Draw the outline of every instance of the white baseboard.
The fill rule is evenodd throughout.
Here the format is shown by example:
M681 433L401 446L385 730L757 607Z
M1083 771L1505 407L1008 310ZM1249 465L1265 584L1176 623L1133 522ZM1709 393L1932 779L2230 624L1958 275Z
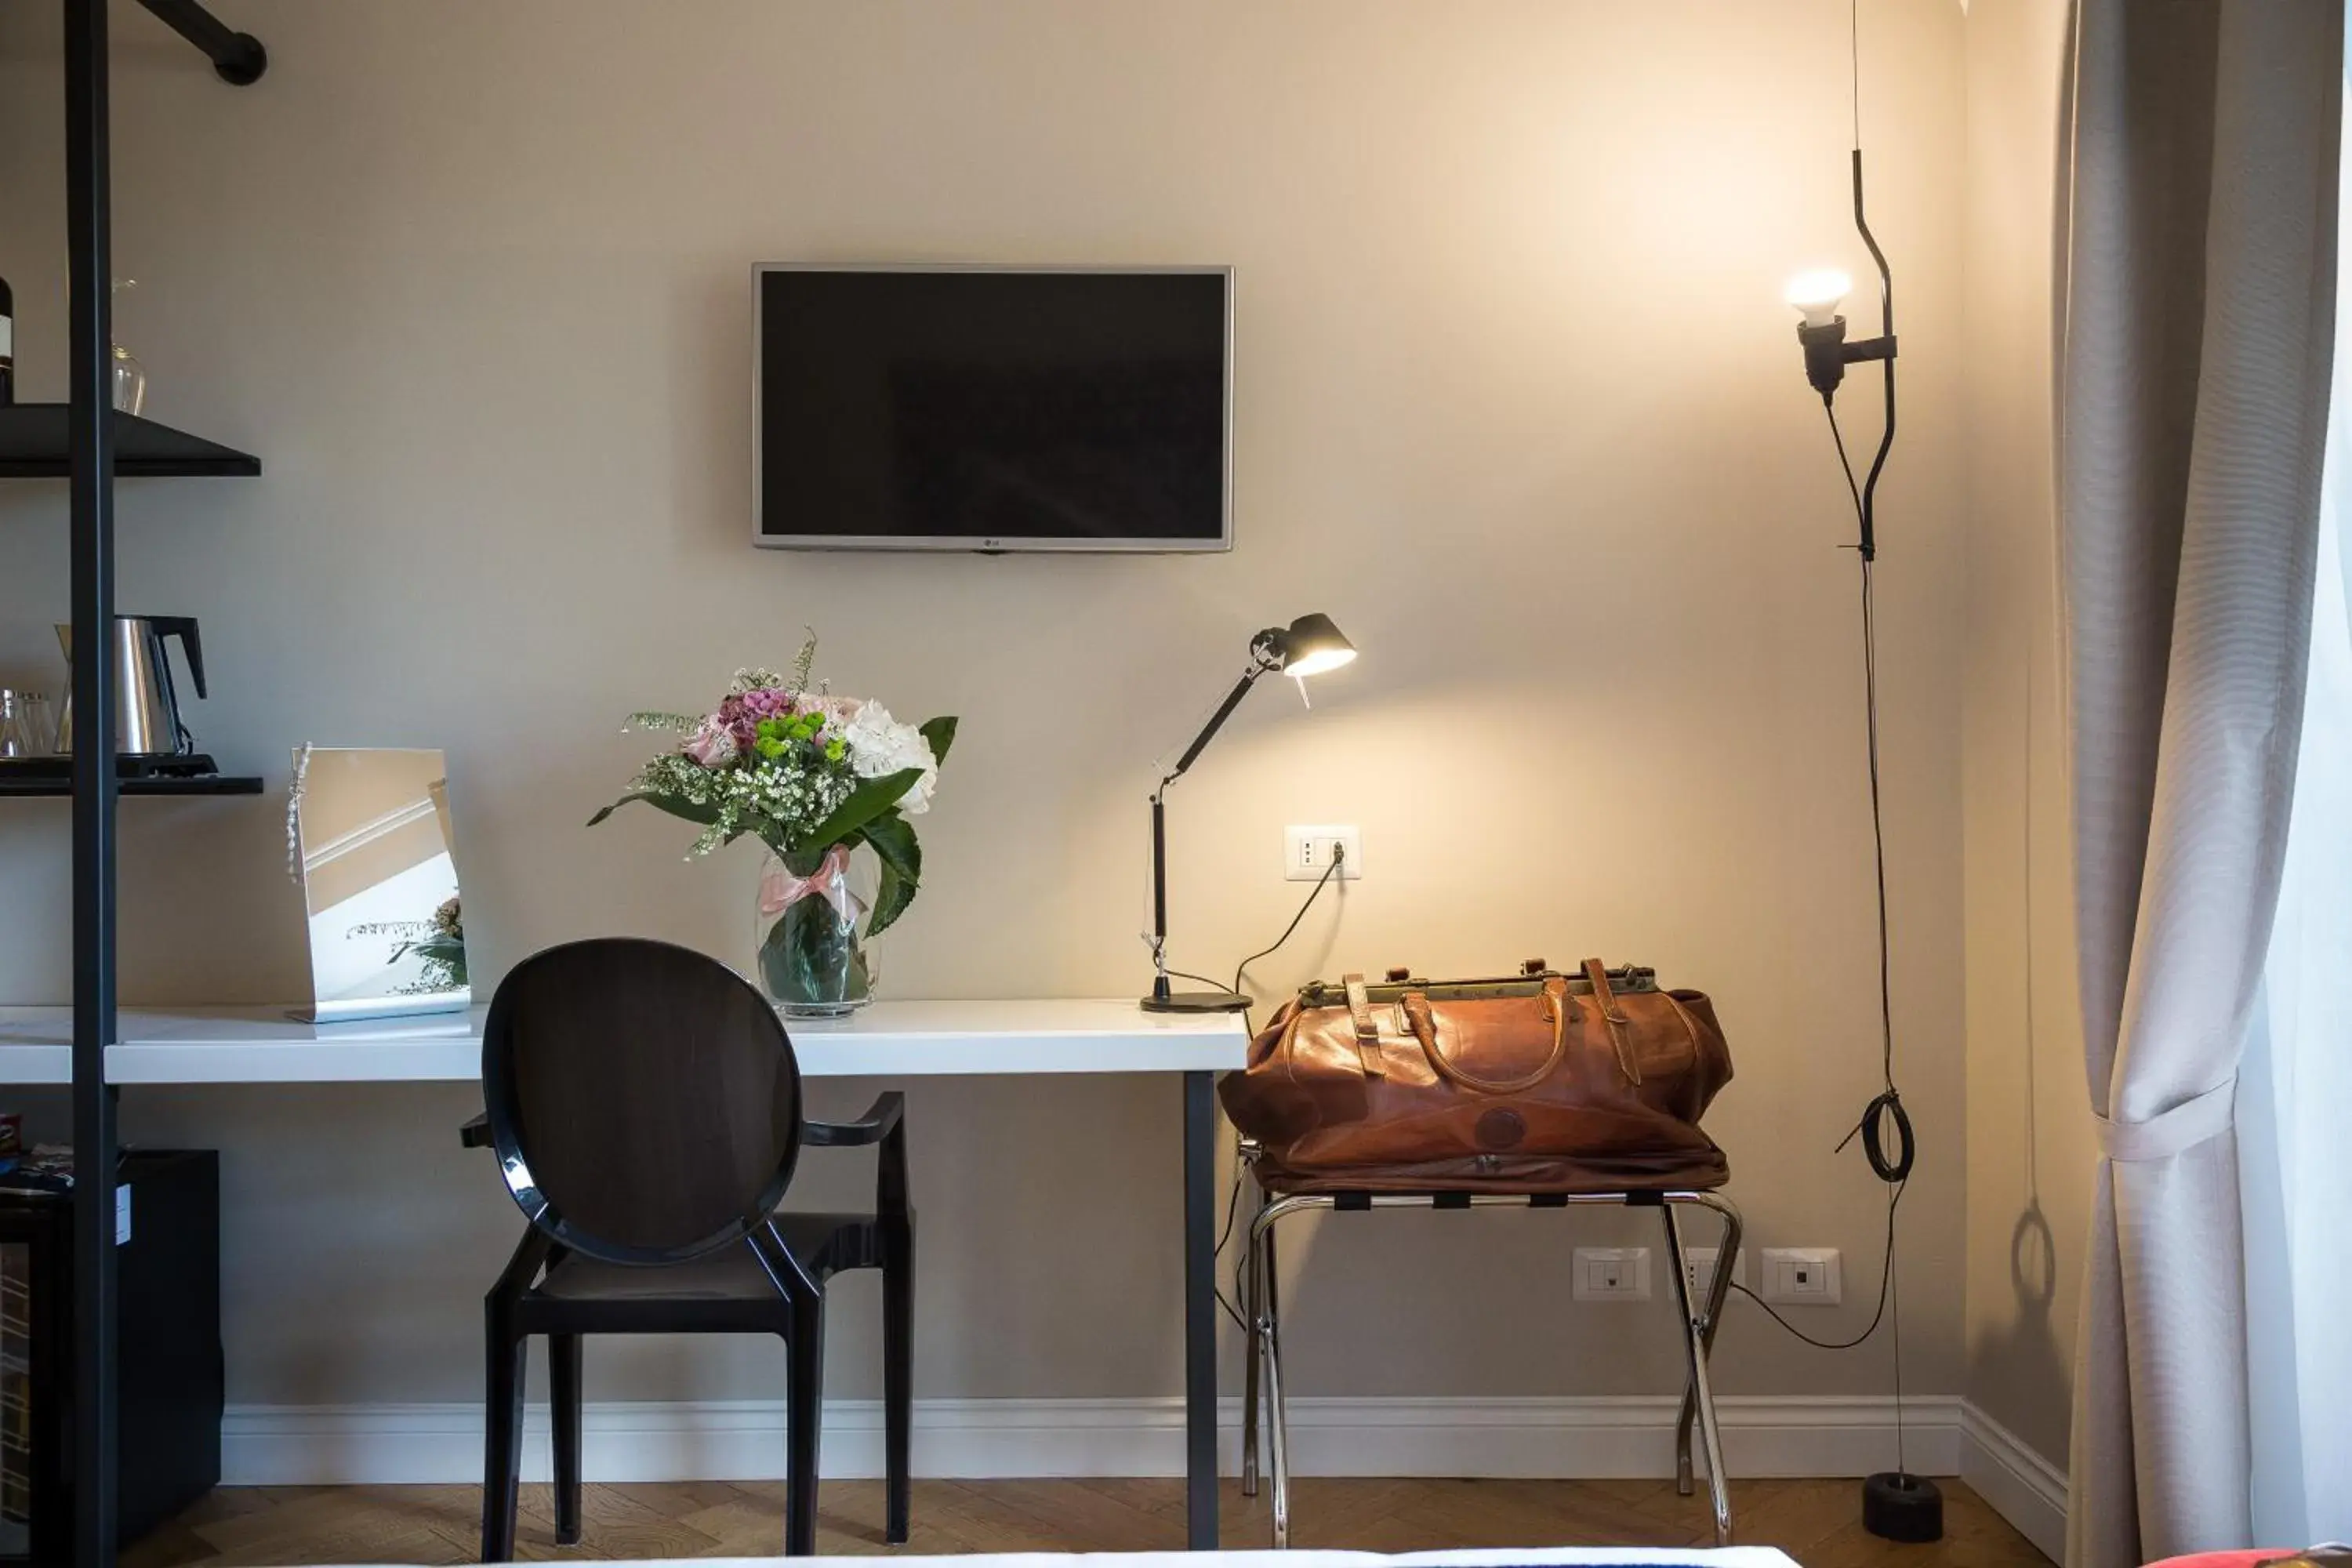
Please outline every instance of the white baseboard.
M1300 1475L1614 1478L1671 1475L1675 1397L1493 1399L1297 1399L1290 1404L1293 1464ZM1171 1398L1106 1400L930 1400L916 1404L913 1467L920 1476L963 1478L1181 1475L1182 1402ZM478 1405L231 1406L223 1426L226 1484L464 1483L480 1479L482 1417ZM784 1410L781 1402L593 1403L583 1412L583 1470L593 1479L772 1479L782 1473ZM1727 1468L1737 1476L1853 1476L1893 1467L1893 1405L1879 1397L1725 1397L1717 1402ZM823 1471L839 1477L877 1477L883 1466L879 1402L845 1400L826 1405ZM1905 1434L1910 1468L1934 1476L1961 1473L1964 1408L1958 1397L1934 1396L1906 1400ZM544 1480L550 1465L545 1406L532 1405L526 1417L525 1475ZM1223 1402L1223 1466L1238 1468L1240 1402Z
M2063 1561L2069 1481L2065 1472L1970 1403L1961 1408L1960 1477L2053 1562Z

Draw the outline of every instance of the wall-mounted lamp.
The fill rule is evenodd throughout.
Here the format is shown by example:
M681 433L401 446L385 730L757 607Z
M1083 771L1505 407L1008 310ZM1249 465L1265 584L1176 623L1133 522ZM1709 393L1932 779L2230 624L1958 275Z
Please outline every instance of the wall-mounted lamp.
M1356 650L1327 615L1315 613L1297 617L1286 627L1269 627L1256 634L1250 644L1247 667L1234 688L1153 791L1150 798L1153 931L1148 937L1156 970L1152 992L1139 1003L1145 1010L1158 1012L1240 1011L1251 1005L1251 998L1232 991L1173 992L1165 952L1167 940L1164 789L1185 773L1259 679L1276 671L1298 679L1303 698L1305 679L1339 668L1356 658Z
M1857 145L1852 156L1854 225L1874 260L1881 282L1882 333L1876 337L1849 343L1847 321L1838 310L1852 289L1852 280L1844 272L1827 268L1801 272L1790 280L1784 298L1803 318L1797 329L1809 383L1821 395L1835 432L1836 419L1833 399L1849 364L1879 361L1884 364L1885 416L1882 439L1865 482L1856 488L1855 501L1860 525L1859 549L1864 561L1874 558L1874 490L1894 437L1895 426L1895 367L1897 347L1892 321L1891 275L1885 257L1869 228L1864 215L1862 153ZM1842 435L1838 437L1840 458L1845 460ZM1850 485L1853 477L1849 464L1846 470Z
M1874 493L1895 433L1895 342L1889 268L1865 218L1863 152L1860 145L1858 5L1851 6L1856 100L1852 170L1853 222L1875 265L1881 286L1882 333L1874 339L1847 342L1847 323L1838 309L1853 285L1844 273L1827 268L1801 273L1790 281L1784 297L1802 316L1798 329L1809 383L1821 396L1858 521L1869 794L1876 879L1877 952L1884 1090L1865 1110L1847 1141L1861 1135L1867 1159L1888 1191L1887 1251L1881 1289L1882 1316L1891 1311L1895 1327L1895 1469L1872 1474L1864 1482L1862 1513L1865 1530L1886 1540L1917 1542L1939 1540L1943 1532L1942 1496L1935 1482L1905 1468L1898 1292L1895 1289L1895 1209L1916 1156L1911 1127L1895 1084L1886 865L1882 810L1874 580ZM1882 437L1866 479L1858 483L1840 431L1834 397L1849 364L1876 361L1884 366L1885 418ZM1883 1131L1892 1125L1899 1153L1890 1158L1882 1146ZM1832 1348L1857 1346L1879 1326L1877 1318L1861 1337Z

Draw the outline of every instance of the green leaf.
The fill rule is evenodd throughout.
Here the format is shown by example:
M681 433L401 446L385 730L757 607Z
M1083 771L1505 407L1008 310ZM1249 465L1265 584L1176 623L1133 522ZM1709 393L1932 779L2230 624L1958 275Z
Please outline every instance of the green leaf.
M893 806L920 777L921 770L908 768L864 782L852 793L832 815L802 837L794 847L801 852L814 851L848 840Z
M921 861L919 846L912 826L894 808L868 823L863 830L864 841L872 847L879 861L911 882L919 880Z
M585 825L592 827L600 824L622 805L635 802L643 802L680 818L707 827L716 821L716 806L700 805L650 792L633 791L596 812Z
M864 830L864 841L874 849L881 868L876 902L868 928L869 935L884 931L904 912L919 889L921 859L919 845L910 824L894 809L866 825Z
M935 717L919 726L918 730L929 744L936 762L943 763L955 737L959 721L955 716Z

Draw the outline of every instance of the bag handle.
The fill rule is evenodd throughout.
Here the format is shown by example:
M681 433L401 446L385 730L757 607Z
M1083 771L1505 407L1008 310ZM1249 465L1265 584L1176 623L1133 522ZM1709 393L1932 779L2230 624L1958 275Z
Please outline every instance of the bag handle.
M1638 1087L1643 1082L1633 1058L1624 1030L1630 1021L1618 1003L1610 986L1606 966L1601 959L1594 957L1584 961L1582 967L1591 987L1595 1005L1608 1029L1620 1067L1631 1084Z
M1378 1026L1371 1015L1368 990L1362 973L1343 974L1342 980L1360 1059L1367 1078L1384 1079L1386 1075L1381 1050Z
M1469 1073L1446 1058L1438 1047L1434 1019L1426 995L1419 992L1408 993L1401 1003L1411 1026L1434 1071L1461 1088L1497 1096L1520 1093L1538 1086L1553 1072L1565 1053L1567 1043L1567 1005L1566 980L1554 974L1546 978L1541 994L1554 1030L1551 1049L1543 1063L1528 1074L1507 1080L1486 1080Z

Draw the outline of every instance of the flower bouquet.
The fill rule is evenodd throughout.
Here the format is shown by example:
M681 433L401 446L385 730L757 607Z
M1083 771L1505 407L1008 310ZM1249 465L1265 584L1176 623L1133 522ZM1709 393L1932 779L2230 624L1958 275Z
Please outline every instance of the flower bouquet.
M756 926L761 980L769 996L788 1015L822 1016L846 1013L870 1000L876 975L864 942L902 916L920 886L920 851L909 817L924 813L957 728L954 717L936 718L919 727L899 722L877 701L835 697L809 680L816 643L812 636L786 676L761 669L740 670L716 710L706 714L642 712L631 715L632 726L679 732L679 743L645 763L621 799L595 813L592 827L631 801L642 801L702 827L688 854L700 857L749 834L766 847ZM869 879L852 851L868 848L879 874Z

